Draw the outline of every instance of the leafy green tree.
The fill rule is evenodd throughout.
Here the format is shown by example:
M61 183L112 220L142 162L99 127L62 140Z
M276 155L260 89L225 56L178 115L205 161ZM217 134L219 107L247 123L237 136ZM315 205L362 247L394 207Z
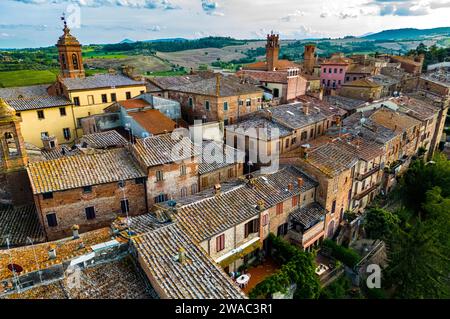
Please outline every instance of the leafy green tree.
M365 215L364 228L369 238L376 239L386 240L391 239L394 233L398 231L400 220L398 216L384 209L376 207L372 207L367 210Z

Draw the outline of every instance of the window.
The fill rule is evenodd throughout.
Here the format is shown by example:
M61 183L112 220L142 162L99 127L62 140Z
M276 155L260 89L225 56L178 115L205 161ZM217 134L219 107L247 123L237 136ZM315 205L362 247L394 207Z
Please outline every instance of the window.
M334 73L337 73L337 68L334 68Z
M301 139L302 141L307 139L307 132L305 131L301 133Z
M89 95L87 96L88 100L88 104L90 105L93 105L94 103L94 97L93 95Z
M224 250L225 246L225 234L219 235L221 236L216 237L216 252L220 252L220 251Z
M67 115L66 112L66 108L64 107L60 108L59 107L60 115L61 116L66 116Z
M116 102L117 100L117 98L116 93L111 93L111 100L112 102Z
M61 58L61 62L62 64L64 69L65 69L67 68L66 59L65 55L63 54L59 57Z
M224 102L223 107L225 112L226 111L228 110L228 102Z
M156 181L162 181L164 179L163 172L164 171L156 171Z
M281 215L283 212L283 203L281 202L282 203L278 203L276 206L276 215Z
M268 214L264 214L262 217L262 225L264 226L268 225L269 221L269 216Z
M79 97L74 97L73 100L74 105L76 106L80 106L80 101Z
M292 206L294 207L298 205L298 196L293 196L292 199Z
M102 103L107 103L108 102L107 98L107 94L103 94L101 95L102 101Z
M210 109L210 105L209 101L205 101L205 108L208 112Z
M95 208L92 206L90 207L85 208L86 219L87 218L89 220L95 219L96 217L95 212Z
M335 199L332 203L331 214L334 214L335 213L336 205L336 201Z
M186 175L186 167L185 165L181 165L180 170L180 176L182 176Z
M348 75L346 78L346 81L349 81L350 79L350 77Z
M288 223L283 223L285 224L280 225L277 230L277 236L283 236L287 234L288 230Z
M273 94L274 98L278 98L279 96L279 89L278 88L274 88L273 90Z
M129 201L126 199L122 200L121 201L121 210L123 214L127 214L129 211Z
M42 110L38 110L37 113L38 119L45 119L44 111Z
M83 193L91 193L92 191L92 186L87 186L83 187Z
M63 128L63 135L66 140L70 140L71 139L71 135L70 128Z
M243 100L239 100L238 103L239 106L243 106L244 102Z
M135 180L135 184L144 184L145 180L146 179L142 177L140 178L136 178Z
M191 107L192 109L193 105L193 98L191 97L189 97L188 104L189 102L189 107Z
M324 78L322 81L323 86L324 85L326 84L326 80Z
M311 129L310 132L310 138L313 138L314 133L314 129Z
M332 68L329 68L329 73L332 73Z
M343 73L343 69L341 67L339 70L340 75L341 74Z
M126 97L127 101L129 99L131 99L131 92L126 92Z
M41 137L49 137L49 136L48 132L41 132Z
M168 195L166 194L160 194L160 195L154 198L155 203L157 203L164 202L168 200Z
M327 86L329 87L331 82L329 81L331 80L327 80Z
M255 219L245 224L245 235L244 237L246 238L251 234L260 232L259 231L259 219Z
M16 112L16 115L19 117L21 117L21 113L20 112Z
M294 145L296 142L296 137L293 137L291 140L291 145Z
M251 99L246 99L246 106L249 107L251 106ZM276 90L278 89L274 89L274 91Z
M235 169L231 168L229 169L228 170L228 178L233 178L234 176L234 170Z
M142 94L144 94L146 92L143 90L139 92Z
M53 197L53 193L51 192L46 192L48 193L43 193L43 199L52 199Z
M290 142L289 138L288 140L287 138L285 141L285 148L289 148Z
M198 192L198 188L197 183L195 183L191 185L191 193L194 194Z
M187 189L186 187L182 187L181 190L181 198L183 198L187 196Z
M46 215L47 221L49 227L56 227L58 225L57 220L56 213L50 213Z
M325 68L324 68L323 71L325 74L327 69Z
M72 54L72 58L73 66L75 70L78 70L79 68L78 58L76 54L74 54L76 53Z

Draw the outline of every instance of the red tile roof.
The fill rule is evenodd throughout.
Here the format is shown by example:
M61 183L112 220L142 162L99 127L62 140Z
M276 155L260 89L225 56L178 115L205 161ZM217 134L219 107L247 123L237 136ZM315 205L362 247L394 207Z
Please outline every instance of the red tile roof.
M163 114L158 110L151 109L151 110L142 111L134 113L129 113L133 118L143 128L148 132L155 135L172 132L175 128L176 124L174 121Z
M134 99L130 100L126 100L117 102L123 107L126 109L133 109L147 107L151 105L146 101L142 99Z

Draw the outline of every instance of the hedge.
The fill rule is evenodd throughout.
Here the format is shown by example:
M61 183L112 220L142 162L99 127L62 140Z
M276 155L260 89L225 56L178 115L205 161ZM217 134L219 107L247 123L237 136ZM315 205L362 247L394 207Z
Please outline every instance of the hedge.
M333 257L342 262L346 265L353 268L360 261L361 257L353 250L349 248L344 247L331 240L327 239L325 239L322 245L329 248Z

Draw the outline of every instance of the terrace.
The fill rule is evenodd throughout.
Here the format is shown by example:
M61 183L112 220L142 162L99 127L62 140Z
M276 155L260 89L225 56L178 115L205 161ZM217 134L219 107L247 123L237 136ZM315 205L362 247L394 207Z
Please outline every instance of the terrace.
M264 260L260 263L254 265L247 269L246 274L250 276L250 278L247 285L242 289L247 296L251 290L257 285L262 282L268 277L272 275L282 267L272 258L270 257Z

